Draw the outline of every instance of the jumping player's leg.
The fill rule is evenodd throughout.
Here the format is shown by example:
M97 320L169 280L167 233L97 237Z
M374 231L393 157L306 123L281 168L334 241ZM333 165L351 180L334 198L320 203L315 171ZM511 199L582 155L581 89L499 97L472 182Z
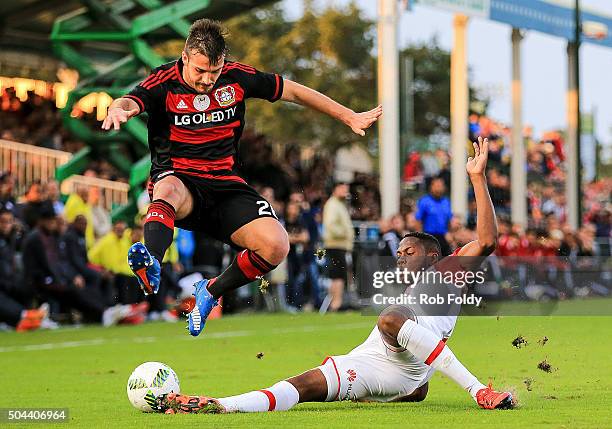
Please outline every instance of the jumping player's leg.
M170 413L217 413L246 412L287 411L298 403L320 401L324 401L327 396L328 390L325 378L320 369L315 368L294 377L279 382L270 387L234 396L218 398L213 398L171 394L159 399L159 411Z
M421 326L415 321L415 317L409 308L402 306L391 306L384 310L378 318L378 328L385 342L392 347L403 347L426 364L439 371L453 380L469 393L478 404L485 408L507 407L511 405L512 396L506 392L495 392L484 385L462 365L444 341L427 329Z
M289 249L288 234L278 220L272 217L262 217L253 220L236 230L231 236L232 242L245 249L238 254L230 266L220 275L209 282L208 289L214 298L218 298L228 291L233 290L250 282L273 270L287 256Z
M139 284L146 295L157 293L161 279L161 265L166 250L172 244L175 219L181 219L189 215L194 207L193 198L185 185L176 176L167 176L155 183L154 188L149 190L152 202L149 206L144 225L144 238L146 246L139 242L133 243L128 252L128 262L137 279Z
M190 192L180 179L173 175L169 175L156 182L153 189L153 195L152 202L149 207L147 213L144 226L144 237L146 245L150 253L161 263L166 251L172 243L174 231L174 222L184 218L190 214L193 208L193 198Z

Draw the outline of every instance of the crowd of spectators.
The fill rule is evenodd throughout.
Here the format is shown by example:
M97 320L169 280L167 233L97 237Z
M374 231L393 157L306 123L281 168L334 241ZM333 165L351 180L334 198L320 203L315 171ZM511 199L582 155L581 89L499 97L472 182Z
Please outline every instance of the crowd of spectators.
M64 202L60 197L57 181L30 183L24 195L14 195L15 181L12 174L5 172L0 174L0 322L20 330L36 329L41 326L54 327L57 322L96 322L107 326L119 323L133 324L142 323L145 319L174 321L178 319L174 306L167 307L167 300L174 302L177 295L176 281L173 270L165 275L164 288L160 294L146 299L131 273L125 256L129 247L136 241L142 241L142 227L137 223L129 229L124 221L116 221L111 225L110 214L97 204L97 188L78 187ZM178 269L178 255L175 244L167 253L164 263Z
M74 153L84 147L84 143L70 137L69 133L63 128L59 109L57 109L53 100L30 92L26 100L22 101L17 97L14 88L5 88L0 94L0 122L2 126L0 133L0 138L50 149L62 150Z
M558 132L546 132L538 139L534 138L532 128L526 127L523 133L523 143L526 149L527 198L528 220L527 228L538 232L541 236L546 235L550 236L568 232L565 190L566 169L563 136ZM499 219L507 222L510 218L511 189L510 170L512 150L511 129L485 116L471 114L469 127L471 140L475 141L478 136L487 137L489 141L489 159L487 171L487 180L490 194ZM586 226L580 231L571 231L575 235L586 229L594 231L593 241L603 243L605 255L610 235L610 207L612 188L612 178L605 178L583 186L583 214L582 223ZM403 176L405 184L421 186L421 191L430 188L430 182L441 177L447 190L450 186L450 167L449 154L442 150L408 154L404 167ZM469 210L466 220L459 220L472 230L475 226L475 203L470 195ZM403 204L402 214L406 216L407 221L412 219L412 213L417 214L416 199ZM526 231L519 231L515 224L514 229L523 239Z

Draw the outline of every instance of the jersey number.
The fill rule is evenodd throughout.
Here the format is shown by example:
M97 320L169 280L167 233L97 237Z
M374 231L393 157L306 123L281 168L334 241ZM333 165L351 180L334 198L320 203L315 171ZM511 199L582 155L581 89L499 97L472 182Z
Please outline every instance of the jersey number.
M258 212L259 216L272 216L276 218L277 218L276 214L273 208L268 202L264 200L261 200L256 202L260 207Z

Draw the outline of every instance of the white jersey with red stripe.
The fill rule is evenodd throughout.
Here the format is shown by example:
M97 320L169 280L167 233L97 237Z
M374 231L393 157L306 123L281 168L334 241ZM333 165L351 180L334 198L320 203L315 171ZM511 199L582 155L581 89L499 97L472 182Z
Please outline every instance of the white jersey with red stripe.
M388 345L384 342L378 329L378 327L374 327L366 341L352 350L349 354L368 354L376 350L376 352L382 351L381 346L384 347L385 358L390 359L401 368L409 373L413 374L415 378L425 374L419 386L423 384L429 380L435 371L429 366L402 348L395 348ZM432 332L442 341L446 342L451 336L455 326L457 318L456 316L417 316L416 320L418 324L426 328Z
M389 402L411 394L414 390L428 382L436 371L403 348L393 347L385 343L376 325L366 340L346 355L328 357L319 368L326 378L328 389L327 401L342 400L366 400L382 402ZM418 315L424 312L411 306L415 314L415 321L423 327L429 330L442 341L446 342L453 332L457 321L460 305L454 308L453 315L428 316ZM453 267L459 260L444 258L446 269L457 269L461 266ZM453 257L457 255L458 250L453 253Z
M319 368L323 373L326 379L328 387L327 401L344 400L365 400L383 402L393 401L408 395L431 379L435 370L404 349L391 347L384 342L378 328L374 327L367 339L346 355L328 357ZM417 316L417 323L430 330L442 341L446 341L453 332L457 318L456 316Z

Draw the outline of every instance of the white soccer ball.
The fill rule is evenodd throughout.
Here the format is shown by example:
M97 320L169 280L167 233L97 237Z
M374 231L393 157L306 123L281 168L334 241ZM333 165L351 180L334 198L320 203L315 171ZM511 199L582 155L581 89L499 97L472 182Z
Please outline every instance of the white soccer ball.
M175 372L168 366L159 362L145 362L137 367L132 373L127 382L127 395L129 400L134 407L145 412L154 412L153 407L158 396L170 393L180 393L180 389L179 380Z

